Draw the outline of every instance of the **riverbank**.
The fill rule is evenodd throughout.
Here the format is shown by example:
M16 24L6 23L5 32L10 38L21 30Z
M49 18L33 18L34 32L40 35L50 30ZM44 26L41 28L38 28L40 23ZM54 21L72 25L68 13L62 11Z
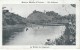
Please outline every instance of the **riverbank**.
M50 42L49 40L46 45L50 45L48 44L53 45L76 45L76 25L72 24L67 24L69 25L65 25L66 28L64 32L62 33L65 33L58 38L56 39L55 39L54 43L53 40L52 42L50 38Z
M55 40L56 41L56 45L76 45L76 26L74 25L68 25L68 27L67 25L64 33L60 38Z
M17 25L9 25L3 26L3 30L9 30L14 32L15 30L16 32L19 31L17 32L22 31L23 28L25 28L25 25L19 24L15 24Z
M2 37L3 39L2 38L3 45L8 42L9 38L13 35L17 33L15 32L22 32L26 26L21 24L18 24L14 25L9 25L3 26L3 28L2 32L3 32Z

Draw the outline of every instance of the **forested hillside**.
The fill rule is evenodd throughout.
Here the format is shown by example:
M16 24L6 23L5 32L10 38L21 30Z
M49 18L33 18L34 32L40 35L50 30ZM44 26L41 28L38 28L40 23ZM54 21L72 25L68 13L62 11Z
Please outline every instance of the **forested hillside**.
M53 11L42 12L34 10L33 13L30 14L27 18L27 22L35 24L42 24L43 25L48 24L46 25L51 24L60 24L58 23L62 24L65 24L71 22L75 22L75 14L71 14L63 16L62 16L57 13Z
M3 10L3 26L7 25L11 25L22 24L26 24L26 18L24 18L20 16L17 14L9 12L9 10Z
M3 43L3 44L7 43L9 39L12 35L17 34L16 32L20 32L23 31L24 27L25 29L26 23L26 18L24 18L20 16L17 14L9 12L9 10L3 10L2 17L2 24L3 28L2 26L3 30L2 29L3 35L2 33L3 41L2 39Z

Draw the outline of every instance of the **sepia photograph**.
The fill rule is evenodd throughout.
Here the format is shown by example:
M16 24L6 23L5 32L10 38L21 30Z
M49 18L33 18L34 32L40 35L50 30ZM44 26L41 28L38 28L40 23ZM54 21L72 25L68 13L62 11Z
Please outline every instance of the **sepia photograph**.
M76 45L76 4L3 4L2 9L2 45L52 45L50 46L59 45Z

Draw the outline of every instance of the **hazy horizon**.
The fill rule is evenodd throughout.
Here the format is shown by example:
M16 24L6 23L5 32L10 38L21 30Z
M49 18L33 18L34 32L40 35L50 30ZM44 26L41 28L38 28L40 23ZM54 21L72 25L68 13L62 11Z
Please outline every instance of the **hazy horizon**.
M2 6L7 8L5 9L7 9L11 12L19 15L26 18L30 15L28 14L30 14L35 10L39 11L44 12L44 10L49 11L53 11L63 16L66 15L71 14L75 14L76 13L76 9L69 4L5 4Z

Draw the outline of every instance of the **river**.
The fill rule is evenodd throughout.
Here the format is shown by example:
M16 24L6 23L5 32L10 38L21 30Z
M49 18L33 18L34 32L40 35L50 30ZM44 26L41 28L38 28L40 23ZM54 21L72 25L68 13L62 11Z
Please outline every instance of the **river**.
M17 32L20 34L16 34L15 33L14 38L10 38L9 42L5 44L10 45L44 45L46 41L46 39L52 39L53 41L58 38L62 35L63 35L66 28L65 26L43 26L45 27L41 26L38 26L34 27L28 27L28 30L26 32L26 27L23 32Z

